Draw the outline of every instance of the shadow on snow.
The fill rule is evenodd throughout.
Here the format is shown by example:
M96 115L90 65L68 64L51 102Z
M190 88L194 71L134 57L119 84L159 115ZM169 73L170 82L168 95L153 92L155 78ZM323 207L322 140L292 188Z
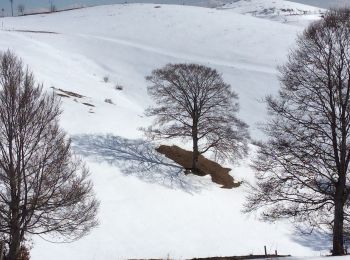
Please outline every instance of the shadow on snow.
M292 239L295 242L303 246L310 248L315 251L326 251L330 252L330 251L332 244L332 236L330 233L320 230L315 230L310 234L305 234L299 231L297 231L293 234Z
M76 135L71 138L73 147L76 152L81 155L92 159L98 162L106 162L117 167L126 175L136 176L144 181L160 184L170 188L179 189L191 193L199 192L205 185L205 179L200 180L201 177L189 176L184 176L184 169L156 151L153 144L141 139L137 139L133 140L111 135Z

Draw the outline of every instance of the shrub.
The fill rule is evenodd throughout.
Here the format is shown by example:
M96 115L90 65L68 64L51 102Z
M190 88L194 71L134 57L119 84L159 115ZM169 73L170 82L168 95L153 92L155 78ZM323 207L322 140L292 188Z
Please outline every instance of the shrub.
M123 90L123 86L122 86L118 84L115 86L116 91L117 90L121 90L119 91Z
M112 100L113 99L106 99L103 101L110 104L114 104Z

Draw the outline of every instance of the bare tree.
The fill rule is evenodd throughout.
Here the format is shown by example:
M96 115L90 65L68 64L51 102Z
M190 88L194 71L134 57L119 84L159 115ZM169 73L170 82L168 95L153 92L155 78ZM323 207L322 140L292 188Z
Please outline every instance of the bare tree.
M91 228L97 225L96 217L98 205L92 190L92 184L88 179L88 170L81 161L72 154L70 144L65 134L59 127L58 120L61 113L60 104L55 96L44 93L40 85L36 85L32 73L23 67L22 62L9 51L0 55L0 193L0 232L9 248L8 259L16 260L20 250L21 244L27 236L38 234L51 234L60 235L67 239L76 239L87 234Z
M253 164L256 171L258 180L248 199L247 212L263 207L263 215L264 219L292 218L298 223L307 223L311 230L315 228L330 228L333 235L332 255L344 255L344 226L349 225L349 202L350 122L350 9L345 9L329 11L322 20L310 25L297 40L297 47L289 56L288 62L280 69L282 86L278 97L267 97L267 105L272 118L265 126L265 131L269 138L266 142L262 143L256 159Z
M156 106L148 109L145 114L156 118L153 127L149 127L146 132L152 137L169 138L180 138L192 140L193 146L192 171L198 171L198 156L210 150L217 152L221 158L240 158L246 155L247 151L247 143L249 138L246 124L237 118L236 114L239 108L237 101L238 97L231 89L230 85L226 84L219 73L215 70L201 65L193 64L168 64L163 68L154 70L151 75L146 78L151 84L148 88L148 93L156 101Z
M25 7L24 4L19 4L17 8L18 14L23 16L24 14Z
M13 5L13 0L9 0L11 5L11 8L12 16L14 16Z
M50 0L50 12L56 12L57 10L55 5L54 4L53 0Z

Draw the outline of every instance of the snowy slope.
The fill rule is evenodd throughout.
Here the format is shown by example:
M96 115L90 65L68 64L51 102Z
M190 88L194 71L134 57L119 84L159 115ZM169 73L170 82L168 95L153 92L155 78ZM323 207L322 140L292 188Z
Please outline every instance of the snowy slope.
M47 86L79 91L84 86L81 94L90 97L100 104L96 108L96 115L89 115L88 120L93 120L86 125L97 128L102 122L100 109L111 109L111 105L103 104L104 98L112 98L116 104L126 110L134 110L137 118L127 115L129 123L136 123L132 126L128 125L126 133L135 138L136 131L129 131L137 128L139 115L150 102L145 95L146 88L144 77L154 69L169 62L193 61L217 67L240 95L241 101L241 114L252 127L252 132L256 128L255 123L262 120L263 113L251 113L251 111L259 111L265 106L256 101L279 86L275 75L277 65L283 63L287 49L292 46L296 34L301 29L291 26L282 26L276 23L216 10L196 7L164 6L157 8L153 5L118 5L114 6L103 6L55 14L4 19L4 27L6 31L2 32L1 45L3 49L9 48L17 49L22 58L31 57L26 60L41 78ZM57 32L57 34L15 32L10 30L31 30ZM109 127L109 123L103 124L103 131L114 131L117 127L116 122ZM80 125L76 120L68 120L68 124L75 124L72 128L76 132ZM115 91L113 87L117 83L125 86L122 92ZM102 80L107 74L110 78L110 83L106 84ZM94 97L97 88L103 100ZM120 115L123 121L125 112L116 114L116 121ZM89 129L83 128L84 133ZM269 37L265 36L269 31ZM72 109L71 105L66 109Z
M230 3L227 3L218 8L222 9L232 11L237 13L251 15L256 17L268 19L281 22L286 23L303 26L306 26L309 22L314 20L321 16L325 11L325 9L315 7L290 1L280 0L237 0Z
M191 177L177 177L173 179L164 172L153 172L148 176L143 172L123 171L122 163L111 156L107 157L94 146L94 140L107 145L111 140L99 134L109 133L120 138L119 145L127 147L128 143L143 136L137 129L150 123L143 115L143 111L152 101L147 97L145 77L154 69L171 62L196 62L216 68L239 95L241 107L240 117L250 124L253 138L261 138L256 124L265 118L265 106L259 101L267 94L275 93L279 86L275 67L284 62L288 51L293 45L297 33L303 29L299 26L294 26L220 10L183 6L163 5L159 8L151 4L103 6L53 14L3 19L3 29L0 33L0 50L12 49L27 63L48 91L53 91L52 87L77 93L85 97L62 97L64 111L62 125L75 140L76 149L86 155L95 152L95 156L84 157L91 170L97 196L101 201L100 219L101 225L88 236L72 244L51 244L39 238L34 239L33 259L114 259L164 257L168 256L177 258L262 253L265 244L271 253L276 249L281 253L297 255L318 255L329 248L329 242L314 236L307 238L295 235L290 225L286 223L269 224L260 222L253 216L242 215L241 211L245 193L245 187L229 190L221 189L207 179ZM233 176L240 180L253 181L253 176L247 161L232 170ZM122 91L114 89L116 84L124 86ZM105 99L111 99L114 104L105 103ZM110 80L104 82L106 75Z

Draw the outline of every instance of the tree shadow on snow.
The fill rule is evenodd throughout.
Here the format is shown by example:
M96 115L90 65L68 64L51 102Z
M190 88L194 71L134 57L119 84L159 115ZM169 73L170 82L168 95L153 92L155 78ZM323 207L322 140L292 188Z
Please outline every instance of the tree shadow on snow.
M315 251L325 251L329 253L331 252L332 246L332 234L323 230L315 230L310 234L305 234L299 231L297 231L293 234L292 239L295 242L301 245L309 248ZM344 245L347 249L348 253L349 252L350 246L350 234L348 230L345 230L344 239Z
M198 177L189 176L185 176L184 169L156 151L153 144L141 139L133 140L111 135L76 135L71 138L74 150L80 155L91 158L98 162L106 162L117 167L126 175L136 176L144 181L160 184L170 188L179 189L191 193L198 192L204 188L206 182Z
M314 251L327 251L329 252L332 246L332 236L330 233L320 230L321 231L315 230L310 234L305 234L299 231L297 231L293 234L292 239L295 242L301 245L309 248L313 250Z

